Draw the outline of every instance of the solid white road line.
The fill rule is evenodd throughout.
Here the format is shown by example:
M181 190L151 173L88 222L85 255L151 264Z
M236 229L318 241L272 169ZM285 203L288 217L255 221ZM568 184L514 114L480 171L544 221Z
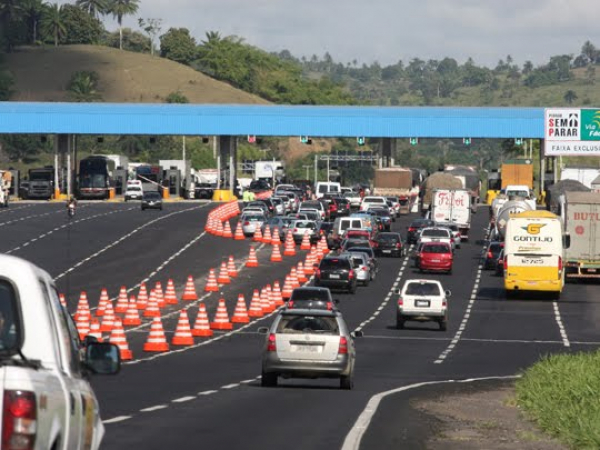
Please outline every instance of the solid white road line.
M476 381L514 379L520 376L500 376L496 377L475 378L462 380L447 380L427 382L418 383L379 393L370 398L366 406L347 435L345 439L341 450L359 450L361 439L368 428L373 417L377 410L382 399L390 395L417 388L429 385L449 383L467 383Z

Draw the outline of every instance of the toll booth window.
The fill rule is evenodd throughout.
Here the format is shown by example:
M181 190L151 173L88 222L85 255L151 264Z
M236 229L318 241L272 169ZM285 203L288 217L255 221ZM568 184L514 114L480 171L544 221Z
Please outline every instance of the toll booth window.
M4 280L0 280L0 352L15 350L18 342L18 333L20 333L20 328L18 323L17 304L16 294L14 289L10 283Z

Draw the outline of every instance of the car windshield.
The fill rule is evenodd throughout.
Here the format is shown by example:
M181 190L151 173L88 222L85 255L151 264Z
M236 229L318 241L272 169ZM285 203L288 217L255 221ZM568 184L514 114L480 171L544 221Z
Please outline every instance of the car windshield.
M328 259L326 258L321 261L319 268L321 270L332 270L341 269L341 270L350 268L350 263L347 259L335 258Z
M13 288L10 283L4 281L0 281L0 352L10 352L11 350L15 350L18 342L18 329L16 319L18 316L16 312L16 296Z
M277 327L277 333L293 334L296 333L308 333L331 334L339 334L339 329L335 317L309 316L287 315L283 315Z
M161 198L158 192L146 192L144 195L144 199L149 200L157 200Z
M134 192L141 192L142 190L142 188L138 186L129 186L127 189L127 191Z
M409 295L428 296L428 295L435 296L440 295L440 290L438 285L434 283L429 283L413 282L408 284L405 291L405 295Z
M447 238L449 234L449 230L443 230L437 229L439 230L425 230L420 234L424 237L442 237Z
M330 301L330 295L328 291L323 289L294 289L292 293L290 300L295 301L303 300L318 301Z
M400 236L398 234L390 233L380 233L378 236L378 240L381 241L386 241L397 242L400 240Z
M296 221L293 226L297 228L310 229L314 229L316 228L316 224L314 222L310 221Z
M424 253L449 253L451 252L450 248L446 245L428 245L424 247L420 250Z
M374 258L374 254L372 248L362 247L352 247L352 252L358 252L365 253L368 257L373 258Z

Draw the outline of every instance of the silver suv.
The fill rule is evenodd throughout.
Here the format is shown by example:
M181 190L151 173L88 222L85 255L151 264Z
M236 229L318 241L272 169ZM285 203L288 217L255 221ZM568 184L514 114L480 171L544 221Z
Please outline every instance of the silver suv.
M354 368L356 355L353 337L339 311L309 309L284 309L276 317L270 328L262 327L257 331L267 335L263 348L261 385L267 387L277 386L278 377L289 378L340 378L340 389L352 389Z

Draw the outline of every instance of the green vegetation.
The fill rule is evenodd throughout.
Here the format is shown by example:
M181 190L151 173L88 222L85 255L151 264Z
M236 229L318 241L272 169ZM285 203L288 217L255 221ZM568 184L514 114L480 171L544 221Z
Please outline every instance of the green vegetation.
M101 100L101 95L98 91L98 84L99 78L97 72L83 71L79 71L74 73L67 87L68 94L71 101L76 102L93 102Z
M542 429L561 440L573 448L582 449L600 449L600 403L597 396L600 391L600 352L580 353L573 355L553 355L545 358L527 370L523 378L516 383L518 405L524 409L529 417L539 424Z

